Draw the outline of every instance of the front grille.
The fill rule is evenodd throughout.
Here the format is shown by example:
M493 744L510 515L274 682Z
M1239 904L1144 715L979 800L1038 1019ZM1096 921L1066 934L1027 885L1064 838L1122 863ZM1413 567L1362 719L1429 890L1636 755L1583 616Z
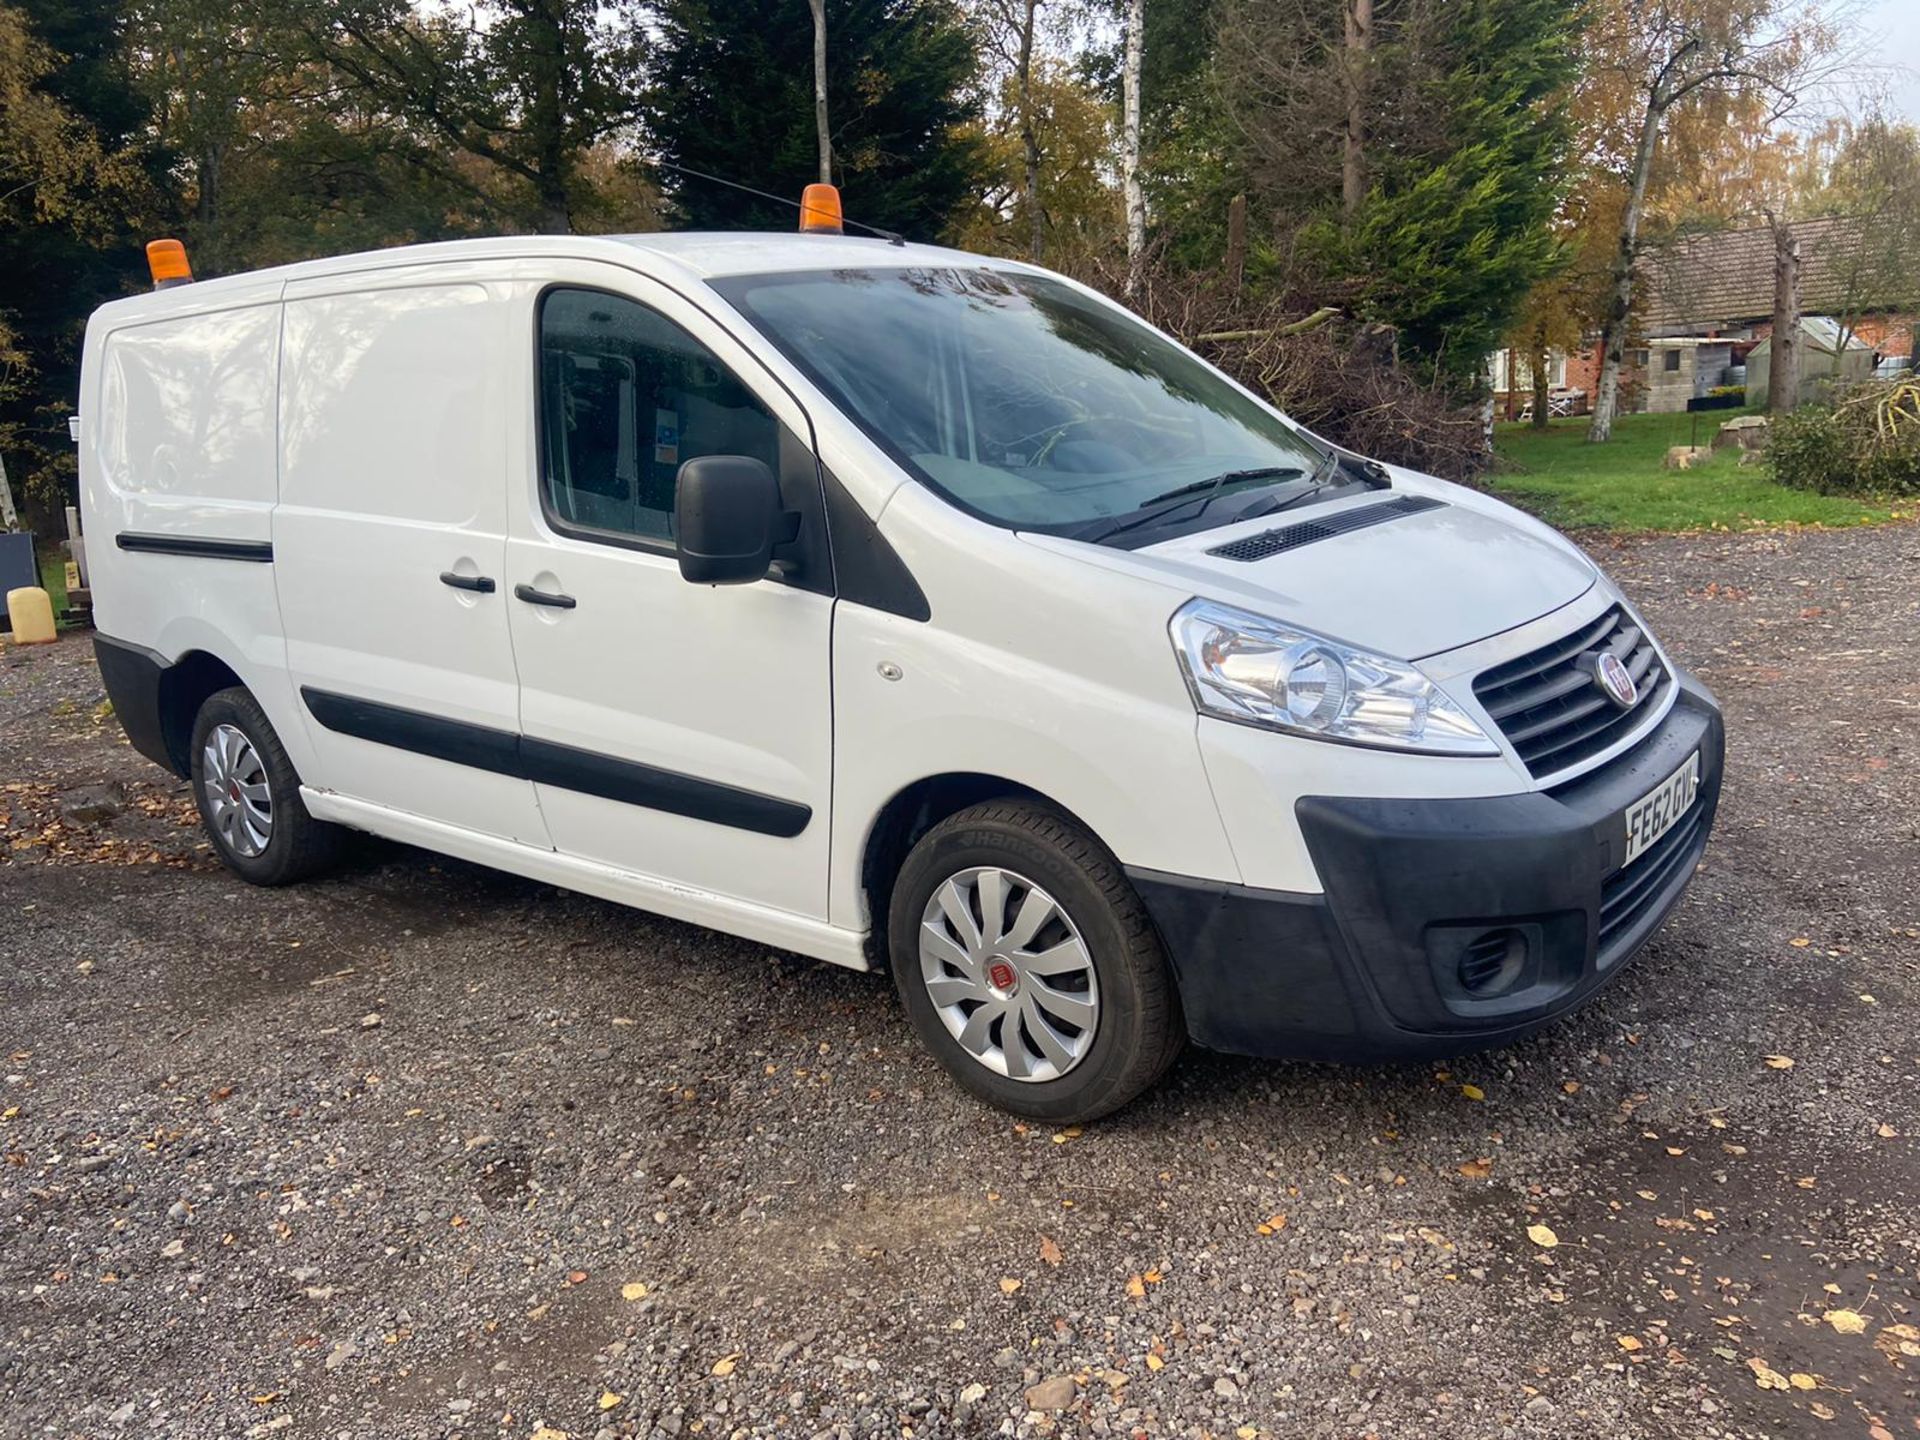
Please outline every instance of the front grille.
M1628 735L1657 706L1673 683L1648 637L1622 607L1616 606L1578 631L1519 658L1484 671L1474 682L1474 693L1535 778L1558 772L1597 754ZM1607 650L1624 663L1639 692L1635 705L1624 710L1601 689L1595 677L1595 656Z
M1263 532L1214 547L1207 553L1221 558L1246 562L1258 561L1318 541L1406 516L1445 507L1445 502L1426 496L1402 496L1393 500L1357 507L1318 519L1305 521Z
M1650 911L1663 904L1685 878L1696 859L1706 805L1698 799L1689 812L1664 835L1628 865L1608 876L1602 886L1598 948L1600 963L1605 964L1614 959L1611 948Z

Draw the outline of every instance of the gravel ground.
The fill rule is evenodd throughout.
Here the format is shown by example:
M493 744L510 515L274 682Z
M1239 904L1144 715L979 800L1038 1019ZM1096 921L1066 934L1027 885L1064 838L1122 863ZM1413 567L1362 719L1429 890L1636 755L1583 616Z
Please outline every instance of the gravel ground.
M1153 1096L1084 1133L1024 1126L965 1099L914 1046L887 983L399 847L364 841L337 877L284 892L251 890L209 862L182 786L129 752L107 715L84 638L0 658L0 1051L0 1433L10 1436L567 1437L674 1435L1908 1436L1920 1433L1920 1220L1913 1135L1920 1132L1920 778L1915 777L1920 529L1668 538L1597 545L1673 647L1727 702L1732 760L1719 833L1687 902L1630 972L1576 1018L1517 1048L1440 1067L1343 1069L1189 1054Z

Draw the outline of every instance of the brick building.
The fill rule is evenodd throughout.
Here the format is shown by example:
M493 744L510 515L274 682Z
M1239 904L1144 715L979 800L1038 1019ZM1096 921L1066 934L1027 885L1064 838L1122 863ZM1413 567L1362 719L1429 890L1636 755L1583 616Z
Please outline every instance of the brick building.
M1649 250L1640 268L1634 337L1622 376L1623 411L1685 410L1687 401L1722 384L1772 330L1776 245L1771 227L1758 225L1685 234ZM1791 224L1800 255L1802 315L1831 317L1873 351L1876 360L1915 357L1915 329L1920 326L1920 237L1901 237L1873 218L1821 217ZM1595 341L1575 353L1551 357L1556 412L1585 413L1597 388L1601 358ZM1492 364L1497 415L1512 419L1530 402L1530 377L1523 359L1508 354Z

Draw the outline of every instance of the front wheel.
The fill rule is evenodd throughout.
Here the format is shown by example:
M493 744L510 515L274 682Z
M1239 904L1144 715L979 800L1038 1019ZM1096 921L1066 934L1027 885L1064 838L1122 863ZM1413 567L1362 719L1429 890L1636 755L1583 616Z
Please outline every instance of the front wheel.
M300 797L298 775L263 710L247 689L235 686L208 697L196 717L191 744L191 781L202 822L217 855L230 869L253 884L273 886L289 883L323 870L335 856L340 831L311 817Z
M1120 1108L1159 1079L1184 1045L1184 1024L1166 958L1146 911L1116 861L1094 837L1044 805L1008 800L974 806L933 827L912 849L895 884L888 922L889 948L895 980L913 1027L949 1073L974 1094L1010 1112L1056 1124L1091 1120Z

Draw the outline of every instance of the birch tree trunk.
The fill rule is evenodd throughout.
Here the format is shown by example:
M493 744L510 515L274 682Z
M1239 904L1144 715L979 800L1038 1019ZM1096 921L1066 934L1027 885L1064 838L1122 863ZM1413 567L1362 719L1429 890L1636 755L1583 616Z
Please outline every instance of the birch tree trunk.
M1637 238L1650 174L1663 119L1669 103L1657 88L1650 91L1634 162L1628 201L1623 215L1619 245L1612 266L1611 294L1601 332L1602 364L1588 437L1589 444L1610 441L1629 326L1633 294L1633 275L1637 252Z
M1122 77L1123 120L1122 133L1122 172L1126 222L1126 263L1125 294L1132 295L1137 288L1144 259L1145 237L1145 204L1140 172L1141 122L1141 76L1144 40L1144 0L1129 0Z
M1029 224L1029 259L1037 264L1044 257L1045 221L1039 200L1038 181L1040 154L1032 107L1032 58L1036 12L1039 0L1024 0L1017 63L1017 76L1021 137L1024 153L1024 198Z
M1343 216L1347 226L1351 226L1366 195L1367 181L1365 160L1366 138L1366 112L1372 21L1373 0L1349 0L1345 15L1345 67L1346 111L1342 161Z
M1770 355L1768 412L1777 415L1790 413L1799 406L1801 371L1800 257L1798 243L1787 220L1769 216L1775 248L1775 282Z
M825 0L809 0L814 30L813 65L814 108L817 133L818 178L821 183L832 183L832 156L829 125L827 91L827 36Z

